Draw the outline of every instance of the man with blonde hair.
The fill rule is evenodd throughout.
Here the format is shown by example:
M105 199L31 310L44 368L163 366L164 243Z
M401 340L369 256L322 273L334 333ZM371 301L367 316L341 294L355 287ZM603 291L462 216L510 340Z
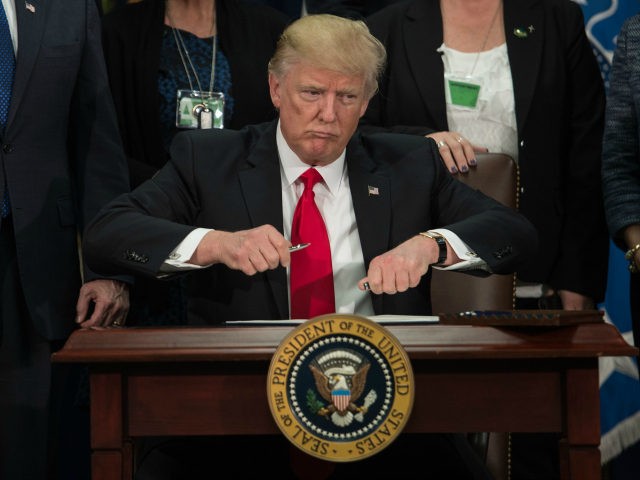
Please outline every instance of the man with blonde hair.
M536 246L536 232L524 217L452 178L442 166L434 141L422 137L390 134L362 136L355 129L377 87L377 78L385 62L385 50L361 22L328 15L310 15L297 20L284 31L269 67L269 90L280 119L240 130L194 131L178 135L172 146L170 162L152 179L111 203L90 225L83 247L91 265L99 271L161 276L190 270L189 318L193 324L211 324L232 320L309 318L326 313L430 315L430 267L457 269L480 275L511 272ZM481 464L455 436L402 437L380 454L354 465L358 472L387 473L405 478L419 470L422 478L487 478ZM274 448L261 443L250 455L264 455L239 467L257 475L272 470L283 476ZM315 238L305 237L310 216L314 214ZM311 245L292 254L290 240ZM229 447L230 437L207 449ZM350 466L340 466L333 475L349 470ZM192 454L188 465L199 463Z
M364 94L368 101L376 92L378 85L378 77L386 62L386 52L383 45L370 34L366 25L359 21L345 21L340 17L329 15L316 15L303 18L292 24L282 35L277 48L269 64L269 73L279 78L283 78L293 65L306 61L315 67L364 77Z

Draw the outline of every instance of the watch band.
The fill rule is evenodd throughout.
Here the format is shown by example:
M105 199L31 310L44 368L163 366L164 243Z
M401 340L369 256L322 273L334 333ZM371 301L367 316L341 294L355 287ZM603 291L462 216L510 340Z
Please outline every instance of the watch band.
M428 232L420 232L419 234L426 237L433 239L437 243L439 250L438 258L437 262L430 264L436 266L443 266L446 261L447 257L447 245L445 240L443 236L435 232Z

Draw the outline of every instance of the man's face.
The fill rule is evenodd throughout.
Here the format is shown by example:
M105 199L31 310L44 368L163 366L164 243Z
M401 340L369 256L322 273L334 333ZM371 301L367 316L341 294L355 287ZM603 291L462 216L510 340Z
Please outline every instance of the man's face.
M365 113L368 103L364 93L364 78L360 76L352 76L325 69L316 68L305 62L295 64L280 80L272 74L269 75L270 92L273 104L279 109L281 129L287 143L302 161L310 165L322 166L333 162L341 154L357 127L360 117Z

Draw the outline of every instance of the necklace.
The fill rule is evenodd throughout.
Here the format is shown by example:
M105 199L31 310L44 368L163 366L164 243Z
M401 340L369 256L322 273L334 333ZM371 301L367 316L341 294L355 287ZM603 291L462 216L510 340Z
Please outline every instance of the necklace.
M472 77L478 62L480 55L484 50L488 41L488 39L497 19L498 15L501 10L502 6L502 1L500 1L497 7L490 24L486 33L482 44L479 51L477 52L473 66L468 76Z
M179 55L181 59L191 90L194 90L193 85L185 57L186 57L200 92L203 92L199 78L183 39L181 33L178 29L171 27ZM212 39L212 53L211 68L209 88L209 92L213 91L215 72L216 42L216 36L214 35Z
M165 12L171 28L179 55L188 80L191 91L195 91L191 76L190 71L187 65L187 61L190 67L196 82L199 91L204 93L201 86L201 83L186 46L180 30L174 27L175 24L170 16L168 7L166 7ZM208 92L213 92L215 73L216 43L216 36L215 33L212 37L212 54L210 79ZM215 31L215 10L214 12L214 18L212 26L212 30Z

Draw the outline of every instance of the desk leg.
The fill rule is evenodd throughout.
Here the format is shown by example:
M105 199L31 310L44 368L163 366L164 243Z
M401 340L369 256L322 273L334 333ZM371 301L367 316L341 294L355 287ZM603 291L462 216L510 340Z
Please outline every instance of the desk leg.
M589 359L584 368L574 368L567 370L565 386L566 410L566 439L561 442L560 448L561 462L561 479L566 480L601 480L601 469L599 445L600 441L600 414L598 368L597 359Z
M91 395L90 399L91 415L92 478L92 480L132 480L132 448L130 443L125 443L123 437L123 406L122 377L119 373L92 373L91 378Z

